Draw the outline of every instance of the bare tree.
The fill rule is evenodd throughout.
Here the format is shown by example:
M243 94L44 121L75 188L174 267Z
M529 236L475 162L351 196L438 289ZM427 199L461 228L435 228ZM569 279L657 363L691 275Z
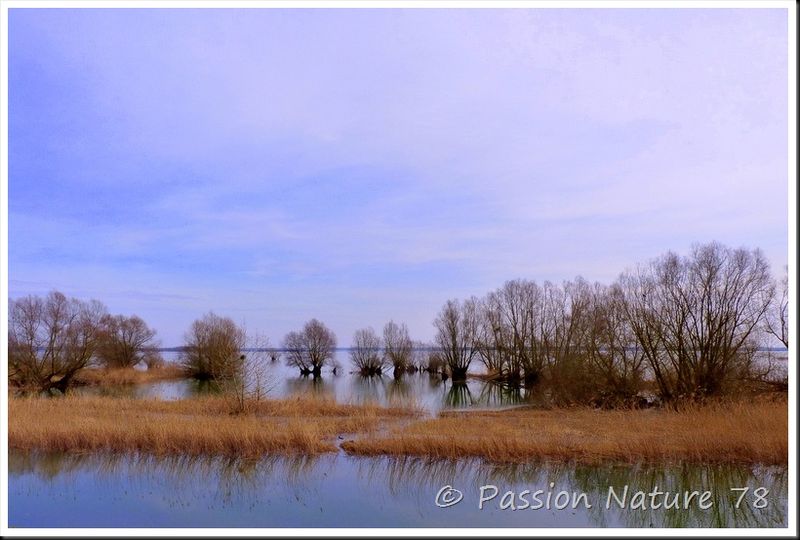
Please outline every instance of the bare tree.
M312 374L315 378L321 375L322 366L326 363L332 361L336 346L336 335L322 323L316 319L312 319L304 325L302 331L288 333L284 340L284 347L286 351L288 365L299 368L302 375Z
M620 284L624 293L624 310L658 387L661 397L666 401L701 398L718 394L733 388L738 383L751 377L755 352L759 344L756 330L762 323L775 289L765 259L760 250L732 249L713 243L694 247L689 258L670 253L621 277Z
M430 347L430 345L420 341L412 341L411 355L407 369L408 372L419 372L424 370L426 363L427 357Z
M514 378L510 375L512 369L511 362L507 349L508 338L507 334L508 330L502 320L501 310L496 292L491 292L480 302L479 311L479 321L477 341L479 358L484 365L489 375L496 378L508 380ZM521 370L517 370L518 376Z
M246 346L246 332L230 318L218 316L210 312L201 319L194 321L185 337L185 345L182 355L181 362L189 375L195 378L203 380L220 380L233 377L243 358L243 351Z
M12 384L32 390L47 391L54 389L66 391L76 373L90 362L97 348L100 336L100 321L106 313L105 305L93 300L87 302L68 297L54 290L45 297L30 296L10 301L8 358L9 362L9 379Z
M385 326L383 330L384 344L384 349L388 362L391 363L394 369L394 377L397 378L406 370L411 359L412 344L406 324L397 325L394 321L390 321Z
M637 405L639 401L638 395L643 387L645 359L642 348L638 346L629 321L625 315L623 291L618 284L609 287L596 283L592 287L583 289L582 293L587 295L586 304L586 314L582 321L583 326L580 333L580 348L586 363L586 373L591 383L591 398L594 402L604 406L626 406Z
M274 382L267 367L270 353L269 341L265 336L257 335L248 335L247 331L243 329L247 346L241 353L231 369L227 370L226 374L218 380L221 389L231 404L231 411L235 413L247 412L264 399L274 386Z
M788 315L788 266L781 282L780 292L780 296L775 298L765 319L765 327L767 332L783 344L788 349L789 338Z
M478 353L479 347L478 336L479 320L477 299L473 297L462 303L457 300L448 300L434 322L437 331L436 343L454 381L461 381L466 380L466 376L471 363Z
M144 320L136 316L127 317L123 315L106 315L101 321L101 337L96 355L98 359L104 366L114 368L132 368L145 359L150 349L158 348L158 344L155 340L156 331L148 327Z
M361 375L368 376L381 375L386 361L381 352L381 341L372 327L357 330L354 335L352 348L350 354L353 363Z

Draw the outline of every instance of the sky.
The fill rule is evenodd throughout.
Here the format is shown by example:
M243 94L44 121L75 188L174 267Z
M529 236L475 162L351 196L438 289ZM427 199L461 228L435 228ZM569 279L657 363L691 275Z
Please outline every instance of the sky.
M693 244L714 241L763 250L778 276L788 261L788 22L786 9L285 10L275 9L11 9L9 17L9 297L59 290L77 298L102 300L112 313L138 314L158 331L162 346L179 346L190 323L208 311L230 317L278 345L285 334L316 316L336 332L340 346L348 346L356 329L393 320L407 323L413 339L432 339L434 317L446 300L484 294L513 278L560 281L576 276L610 283L624 270L670 250L686 254Z

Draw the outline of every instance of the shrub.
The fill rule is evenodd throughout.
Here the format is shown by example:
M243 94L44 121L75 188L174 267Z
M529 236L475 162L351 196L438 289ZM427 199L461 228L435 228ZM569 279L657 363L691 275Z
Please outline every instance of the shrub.
M151 349L158 346L155 340L156 331L152 329L138 316L127 317L122 315L105 315L101 321L101 334L96 356L100 363L108 368L132 368L141 362L145 360Z
M352 348L350 354L353 363L361 375L368 376L381 375L384 367L385 361L384 357L381 352L381 343L380 339L372 328L365 328L356 331L354 335Z
M217 316L213 313L208 313L204 317L193 322L185 337L185 346L182 352L181 363L191 377L202 380L216 380L234 377L244 357L242 352L246 345L246 333L230 318Z

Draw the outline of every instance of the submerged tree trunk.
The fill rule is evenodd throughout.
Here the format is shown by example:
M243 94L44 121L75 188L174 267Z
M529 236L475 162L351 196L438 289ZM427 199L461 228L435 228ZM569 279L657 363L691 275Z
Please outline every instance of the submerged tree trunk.
M452 378L454 382L457 381L461 382L462 381L466 381L468 368L464 367L457 367L452 369Z

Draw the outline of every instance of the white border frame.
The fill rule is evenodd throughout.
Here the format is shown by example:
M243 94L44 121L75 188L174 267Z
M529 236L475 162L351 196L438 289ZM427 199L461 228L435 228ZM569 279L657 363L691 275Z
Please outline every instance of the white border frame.
M797 324L789 326L790 344L788 365L789 387L789 420L788 527L775 529L710 529L698 528L676 529L610 528L525 528L503 529L475 528L217 528L8 528L8 390L7 371L8 309L8 10L15 8L327 8L421 8L513 8L518 9L541 8L682 8L782 8L788 10L788 156L788 199L789 224L788 266L790 298L789 321L797 321L797 294L797 252L797 119L797 5L792 0L647 0L561 0L287 0L0 0L0 354L2 358L0 365L0 433L2 437L0 483L0 536L109 536L155 535L176 536L186 535L197 536L369 536L428 535L451 536L527 536L533 534L553 536L690 536L700 531L709 536L795 536L797 529L796 440Z

